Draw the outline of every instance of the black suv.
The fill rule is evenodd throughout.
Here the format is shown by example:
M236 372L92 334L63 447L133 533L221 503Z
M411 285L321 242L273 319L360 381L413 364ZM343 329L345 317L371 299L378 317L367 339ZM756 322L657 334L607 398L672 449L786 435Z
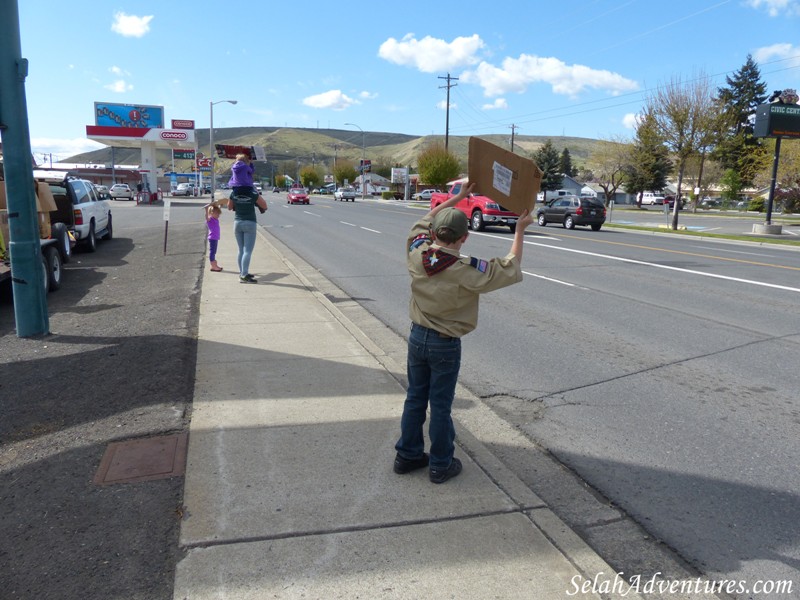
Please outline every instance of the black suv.
M572 195L558 197L549 201L543 206L537 209L537 221L540 226L545 226L549 223L559 223L568 229L573 229L576 225L583 226L591 226L592 230L599 231L605 221L606 211L603 201L590 197L580 197Z

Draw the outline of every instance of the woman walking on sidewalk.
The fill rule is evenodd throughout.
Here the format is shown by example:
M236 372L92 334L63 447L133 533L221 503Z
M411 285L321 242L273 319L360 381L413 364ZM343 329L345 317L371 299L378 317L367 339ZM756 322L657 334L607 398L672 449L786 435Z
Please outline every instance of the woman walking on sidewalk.
M228 203L228 210L235 210L234 231L238 247L237 263L239 268L239 277L240 283L257 283L256 278L248 272L251 256L255 244L257 225L255 209L257 206L262 214L267 210L266 202L252 187L250 192L232 193Z

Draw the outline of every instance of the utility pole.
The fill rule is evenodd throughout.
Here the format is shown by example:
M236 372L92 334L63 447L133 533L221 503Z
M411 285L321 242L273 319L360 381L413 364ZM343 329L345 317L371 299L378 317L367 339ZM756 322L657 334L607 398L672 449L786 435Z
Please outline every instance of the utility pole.
M451 77L449 72L446 77L437 77L440 79L446 79L447 83L445 86L439 86L439 89L445 88L447 89L446 106L446 120L445 143L445 149L448 150L449 136L449 122L450 100L450 88L458 85L450 81L458 81L458 78L454 77Z
M512 131L510 145L510 149L512 153L514 150L514 143L515 131L517 127L514 123L509 127Z
M4 172L9 222L9 239L7 244L11 259L12 289L17 334L20 338L49 334L48 309L42 277L43 271L34 185L32 174L30 137L25 90L25 81L28 75L28 60L22 57L18 7L16 0L0 2L0 138L4 153Z

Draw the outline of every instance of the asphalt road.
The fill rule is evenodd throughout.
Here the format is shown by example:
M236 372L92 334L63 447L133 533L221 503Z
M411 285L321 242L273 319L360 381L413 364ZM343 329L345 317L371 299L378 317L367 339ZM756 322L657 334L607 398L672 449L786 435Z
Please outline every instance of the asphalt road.
M14 332L13 306L6 289L0 300L0 555L0 596L4 599L102 599L151 600L172 598L174 567L179 558L178 535L183 478L104 486L94 486L93 479L107 445L111 442L185 431L193 393L198 289L205 242L205 226L200 208L173 209L167 257L163 255L163 210L116 202L113 207L115 239L99 243L97 253L77 252L65 267L62 289L48 295L51 335L40 339L19 339Z
M755 581L767 579L800 581L800 480L796 468L800 455L797 433L800 422L800 377L796 368L800 330L800 253L782 248L629 233L609 228L599 231L530 227L523 261L524 283L483 298L479 328L465 340L461 381L645 529L708 577ZM408 228L421 213L401 204L360 202L343 204L315 197L311 206L285 206L275 194L268 229L397 333L406 334L408 287L402 248ZM507 229L473 233L464 250L483 258L507 253L512 238Z

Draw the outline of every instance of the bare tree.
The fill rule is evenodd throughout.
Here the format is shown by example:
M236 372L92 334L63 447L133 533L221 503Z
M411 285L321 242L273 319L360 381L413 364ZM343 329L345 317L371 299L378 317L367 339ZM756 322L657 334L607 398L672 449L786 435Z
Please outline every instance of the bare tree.
M684 173L688 159L694 155L703 154L714 144L718 137L721 110L719 102L714 98L710 77L703 73L686 83L678 76L671 79L669 83L659 86L646 102L646 113L654 119L660 135L674 156L678 172L677 197L673 208L672 229L677 229L681 190Z
M606 207L612 199L613 200L615 193L625 180L627 168L630 160L630 144L618 139L601 141L591 155L588 162L588 166L593 176L593 180L604 190Z

